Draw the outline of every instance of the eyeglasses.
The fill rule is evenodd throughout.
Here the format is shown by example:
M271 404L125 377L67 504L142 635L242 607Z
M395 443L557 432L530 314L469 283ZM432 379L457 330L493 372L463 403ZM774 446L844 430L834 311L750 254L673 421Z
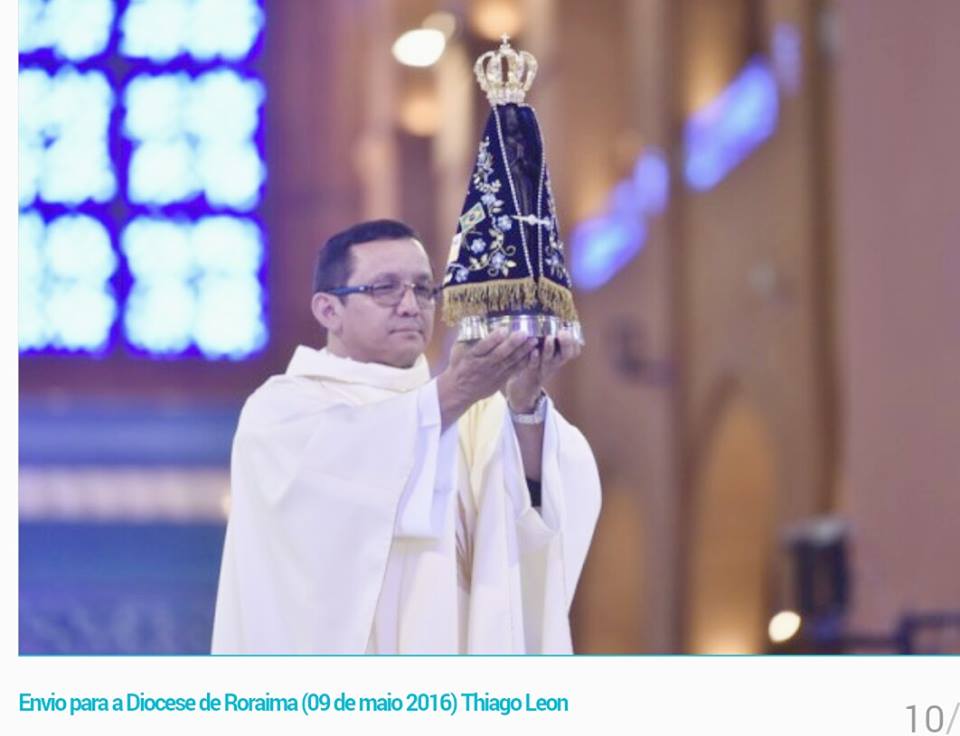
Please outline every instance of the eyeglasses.
M442 288L431 284L420 284L412 282L383 282L381 283L364 285L339 287L327 290L326 293L338 296L344 296L356 293L364 293L371 297L376 304L386 307L395 307L401 303L408 288L412 290L418 305L422 308L428 308L433 306Z

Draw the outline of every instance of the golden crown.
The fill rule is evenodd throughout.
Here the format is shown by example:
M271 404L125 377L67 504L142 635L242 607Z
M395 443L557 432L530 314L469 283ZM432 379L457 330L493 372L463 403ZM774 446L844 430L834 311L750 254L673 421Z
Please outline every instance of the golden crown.
M529 52L523 51L517 52L509 45L509 37L504 35L498 51L489 51L481 55L475 63L474 70L478 83L485 93L491 105L497 105L509 103L523 103L525 94L530 87L537 72L538 66L536 59ZM503 64L506 60L506 76L504 79Z

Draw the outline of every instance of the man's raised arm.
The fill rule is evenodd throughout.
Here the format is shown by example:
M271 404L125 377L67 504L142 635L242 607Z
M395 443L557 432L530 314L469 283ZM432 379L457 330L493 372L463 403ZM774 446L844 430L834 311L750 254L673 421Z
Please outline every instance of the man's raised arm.
M560 367L580 354L581 346L570 333L563 332L555 339L545 339L543 350L533 350L527 360L527 365L508 380L505 391L521 453L526 478L530 481L539 482L541 478L544 429L544 402L543 385Z

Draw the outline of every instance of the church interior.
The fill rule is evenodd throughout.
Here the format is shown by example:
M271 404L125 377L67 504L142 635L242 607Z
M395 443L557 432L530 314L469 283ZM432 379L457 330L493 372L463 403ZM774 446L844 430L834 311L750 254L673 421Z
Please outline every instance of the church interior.
M436 274L443 273L488 104L475 82L473 60L506 37L540 64L527 100L538 114L586 348L548 387L559 408L586 436L596 456L603 488L603 509L570 615L579 654L865 654L960 653L960 256L960 147L949 137L959 131L960 5L950 0L398 0L100 0L79 5L52 0L21 0L19 7L19 645L21 654L191 654L208 652L229 492L230 441L243 400L270 375L282 372L297 344L323 345L309 308L312 265L325 238L359 220L387 217L408 221L422 236ZM439 328L427 352L433 370L443 367L454 335Z

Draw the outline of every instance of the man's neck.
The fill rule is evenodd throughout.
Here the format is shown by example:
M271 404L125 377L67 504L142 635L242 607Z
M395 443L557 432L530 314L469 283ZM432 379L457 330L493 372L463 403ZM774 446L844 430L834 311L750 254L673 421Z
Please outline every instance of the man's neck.
M339 340L328 338L326 346L327 351L333 356L361 363L370 363L398 369L405 370L412 368L416 363L418 356L410 363L406 365L398 365L373 359L368 357L351 354Z

